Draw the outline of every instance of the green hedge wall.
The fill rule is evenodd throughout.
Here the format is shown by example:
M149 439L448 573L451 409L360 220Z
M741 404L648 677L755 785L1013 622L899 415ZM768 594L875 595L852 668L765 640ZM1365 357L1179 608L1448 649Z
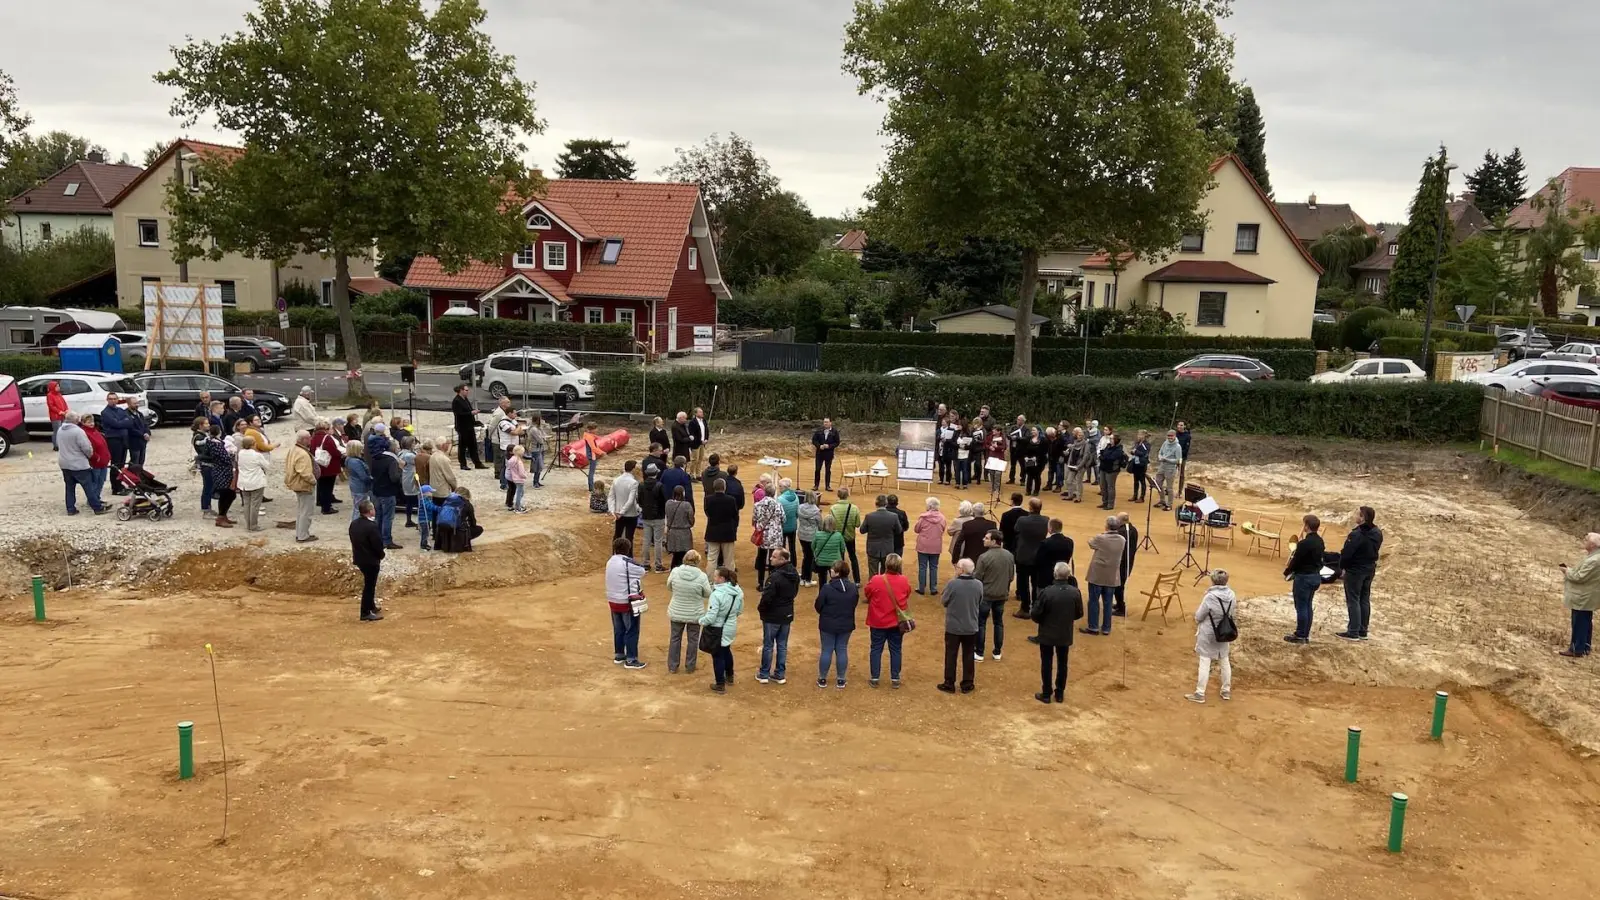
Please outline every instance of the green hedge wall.
M1023 413L1033 421L1084 421L1091 418L1124 426L1166 427L1175 414L1190 421L1202 434L1208 430L1290 436L1446 442L1476 437L1483 391L1477 386L1451 383L1349 384L1317 385L1280 381L1245 385L1216 382L1145 381L1064 377L1042 378L972 377L925 379L846 374L712 372L686 369L665 374L634 368L599 371L597 408L636 411L643 396L646 412L662 413L701 406L712 408L713 386L717 388L713 417L722 420L778 420L809 424L825 416L851 421L884 423L925 415L928 401L946 402L966 412L987 403L1001 421Z
M1259 349L1315 349L1311 339L1282 339L1251 337L1213 337L1194 335L1171 336L1165 335L1108 335L1088 341L1091 347L1142 349L1207 350L1213 351ZM1009 335L963 334L928 332L880 331L837 328L828 332L827 343L852 344L993 347L1011 347L1015 339ZM1071 337L1041 337L1034 340L1035 350L1082 348L1084 339Z
M59 359L55 355L41 354L0 354L0 374L9 375L19 380L30 376L59 371Z
M1011 371L1012 347L851 344L823 344L819 368L825 372L857 372L881 374L900 366L922 366L943 375L1002 375ZM1087 352L1087 371L1092 377L1131 377L1145 369L1173 366L1196 355L1197 351L1185 350L1102 348L1091 345ZM1249 353L1272 367L1280 379L1307 380L1314 373L1316 353L1312 350L1260 350ZM1076 375L1084 372L1085 352L1081 346L1073 349L1036 349L1033 358L1035 375Z
M585 338L598 339L604 338L632 340L632 331L627 325L613 324L591 324L567 322L536 322L514 319L489 319L474 317L447 316L436 319L434 327L436 332L446 334L472 334L525 336L549 340Z
M1430 346L1432 352L1493 352L1498 344L1492 336L1478 333L1460 332L1441 332L1432 337ZM1379 343L1379 354L1383 356L1407 358L1419 361L1422 353L1422 339L1418 337L1383 337Z

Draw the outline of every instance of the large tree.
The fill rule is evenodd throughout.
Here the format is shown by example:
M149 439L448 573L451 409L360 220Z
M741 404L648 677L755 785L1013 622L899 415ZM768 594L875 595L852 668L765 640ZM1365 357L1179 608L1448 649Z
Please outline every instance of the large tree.
M0 166L9 163L12 143L31 123L31 118L20 108L12 79L4 71L0 71Z
M1265 145L1266 141L1264 119L1251 87L1242 84L1237 90L1237 106L1233 120L1233 132L1236 143L1235 151L1263 190L1269 197L1273 194L1268 171Z
M67 165L97 152L104 156L106 149L87 138L57 130L38 137L24 134L12 143L9 156L0 172L0 198L9 198L32 188Z
M558 156L556 162L556 172L560 178L607 180L634 180L637 165L624 152L629 145L608 139L573 139L566 143L563 153Z
M1545 189L1531 199L1530 206L1543 221L1528 233L1525 249L1527 283L1539 299L1543 314L1550 317L1558 316L1562 296L1579 289L1596 290L1597 279L1594 269L1583 259L1582 252L1584 247L1600 247L1600 218L1593 204L1587 201L1570 202L1565 184L1559 179L1552 179Z
M1197 207L1211 184L1209 165L1232 141L1225 133L1201 128L1204 122L1225 120L1236 102L1228 75L1233 46L1217 24L1229 9L1226 0L858 0L847 33L845 68L859 79L860 90L884 101L888 155L871 195L884 238L900 246L956 248L971 237L1008 242L1018 248L1021 262L1013 372L1031 373L1032 317L1040 251L1050 246L1095 244L1114 234L1138 255L1155 255L1177 246L1184 231L1197 225Z
M195 160L203 190L170 183L166 199L174 214L175 257L192 258L235 251L270 260L305 253L328 253L335 262L334 301L349 371L359 374L361 362L348 293L350 258L429 253L457 270L473 259L492 259L527 241L516 198L533 196L542 186L522 162L523 135L543 129L534 109L531 86L517 78L513 59L497 52L482 26L485 12L473 0L261 0L241 33L175 48L176 66L156 80L179 91L172 112L189 126L204 114L243 138L244 152L232 160L216 154ZM348 384L351 395L365 395L364 381L355 373Z
M713 133L701 146L674 149L678 159L658 171L662 176L699 185L711 223L713 233L719 235L726 226L728 213L737 205L753 203L779 191L779 182L765 159L756 154L751 143L736 133L731 133L726 140Z
M1526 195L1526 176L1520 148L1514 148L1512 153L1502 157L1491 150L1486 152L1483 160L1473 172L1467 175L1465 180L1468 187L1474 194L1474 203L1483 214L1492 221L1500 219L1522 203Z
M1522 264L1520 237L1505 227L1503 218L1497 221L1494 229L1474 235L1451 248L1441 266L1439 297L1435 311L1437 315L1453 318L1454 306L1471 304L1483 315L1513 315L1525 312L1530 291Z
M1441 147L1439 153L1425 161L1418 189L1411 204L1409 220L1399 234L1397 255L1391 273L1386 302L1393 309L1424 309L1427 301L1433 272L1443 253L1452 244L1453 230L1446 207L1449 182L1449 164L1445 148Z
M1330 231L1311 244L1308 251L1324 270L1319 282L1319 288L1349 288L1353 286L1355 279L1352 267L1372 255L1377 245L1377 237L1364 226L1353 223Z

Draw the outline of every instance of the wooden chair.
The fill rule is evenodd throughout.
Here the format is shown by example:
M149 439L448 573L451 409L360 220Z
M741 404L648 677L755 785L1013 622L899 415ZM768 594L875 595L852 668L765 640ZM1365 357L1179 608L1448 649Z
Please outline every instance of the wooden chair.
M1149 614L1153 610L1159 611L1165 624L1167 620L1167 614L1172 604L1176 603L1180 614L1186 613L1177 587L1181 571L1174 571L1158 574L1151 588L1144 594L1147 598L1147 603L1141 620L1147 619Z
M842 476L842 484L847 487L860 488L865 482L869 473L863 468L856 468L862 464L859 460L852 463L846 463L841 459L842 468L846 470Z
M1247 548L1246 555L1259 551L1265 555L1270 551L1271 555L1281 557L1283 553L1283 541L1284 515L1275 515L1256 514L1251 518L1245 519L1240 528L1251 537L1251 541Z

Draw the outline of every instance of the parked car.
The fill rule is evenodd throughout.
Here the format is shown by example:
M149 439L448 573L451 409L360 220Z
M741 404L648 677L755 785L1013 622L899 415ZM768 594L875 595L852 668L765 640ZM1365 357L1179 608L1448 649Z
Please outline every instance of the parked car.
M1371 358L1352 361L1339 368L1316 374L1309 380L1313 383L1338 383L1354 381L1426 381L1427 376L1423 369L1412 360L1403 358Z
M458 377L461 382L477 387L482 387L487 357L462 365L458 370ZM525 347L509 349L501 353L517 353L521 352L559 355L575 368L581 368L570 352L564 349L523 346Z
M894 368L885 374L889 377L938 377L937 373L929 369L912 366Z
M1600 378L1585 380L1566 378L1552 378L1530 386L1524 392L1531 395L1579 407L1600 410Z
M236 371L243 373L265 370L276 371L293 361L289 356L284 345L275 340L253 337L227 337L225 341L225 359L235 364Z
M7 456L14 441L27 438L24 419L23 404L16 381L12 376L0 374L0 458Z
M48 430L50 426L46 398L49 381L56 381L69 409L80 414L98 415L105 409L107 393L115 393L124 398L136 397L143 403L147 399L136 382L129 375L99 372L64 371L25 378L16 383L22 400L25 424L30 429ZM143 413L152 426L158 419L146 406Z
M198 372L174 371L133 372L131 379L145 392L147 407L156 414L159 421L190 422L196 410L202 392L209 392L212 400L226 401L231 397L242 394L242 389L233 383L218 377ZM292 404L291 399L282 393L254 389L255 405L265 425L290 411Z
M1312 319L1313 323L1324 324L1337 324L1337 319L1332 313L1326 312L1314 312Z
M1192 366L1174 369L1172 379L1182 381L1227 381L1248 384L1252 381L1239 370L1228 368L1205 367Z
M485 361L483 378L490 394L495 397L546 396L564 395L567 402L582 399L592 399L595 391L593 375L589 369L577 367L565 354L552 351L514 350L491 355Z
M122 331L111 333L111 337L116 338L119 342L125 363L142 362L148 354L149 346L146 332L140 331Z
M1233 370L1239 372L1247 381L1270 380L1275 377L1274 370L1259 360L1247 356L1228 354L1209 354L1194 357L1169 368L1159 368L1140 371L1136 378L1156 380L1174 377L1174 373L1190 368L1219 369Z
M1543 352L1540 358L1600 364L1600 343L1573 342L1565 344L1555 350Z
M1539 356L1553 347L1547 336L1537 330L1530 332L1512 330L1500 332L1497 338L1497 349L1505 351L1514 359L1521 359Z
M1533 358L1514 361L1492 371L1465 376L1459 379L1463 382L1477 384L1488 388L1512 391L1521 391L1536 381L1553 376L1600 376L1600 365Z

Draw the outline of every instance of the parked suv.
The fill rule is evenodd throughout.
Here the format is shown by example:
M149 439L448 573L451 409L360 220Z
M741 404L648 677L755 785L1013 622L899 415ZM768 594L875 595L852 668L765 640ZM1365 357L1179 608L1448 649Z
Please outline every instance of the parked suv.
M219 377L197 372L175 371L152 371L135 373L130 377L145 393L147 405L162 421L190 422L197 410L201 392L209 392L212 400L226 403L231 397L242 394L242 389L233 383ZM254 390L254 402L263 424L268 424L289 411L293 403L286 395L272 391Z
M594 395L593 375L589 369L577 367L561 353L550 351L514 350L490 355L484 362L483 382L493 397L547 396L564 395L567 401L592 399Z
M227 337L225 341L225 356L228 361L234 363L237 371L243 373L263 370L275 371L292 362L284 345L277 341L263 338L251 337Z
M1600 343L1574 342L1565 344L1555 350L1547 351L1542 354L1542 358L1550 360L1559 360L1600 364Z
M1227 369L1236 371L1246 379L1252 381L1273 379L1275 375L1274 370L1259 360L1247 356L1227 354L1208 354L1191 358L1170 369L1166 368L1147 369L1139 372L1137 378L1156 380L1173 377L1176 371L1192 368L1215 369Z
M474 387L480 387L484 385L485 366L487 362L487 357L462 365L458 370L458 376L461 382L468 384ZM545 354L554 354L562 357L575 368L580 368L570 352L560 349L525 346L500 352L505 353L519 353L523 352Z
M1501 331L1497 338L1497 349L1506 351L1511 359L1521 359L1539 356L1553 347L1546 335L1535 330L1531 332L1517 331Z
M135 381L128 375L100 372L64 371L21 379L16 384L22 399L26 428L47 430L50 426L46 397L49 382L56 381L70 411L85 415L99 415L106 408L106 396L113 392L124 398L136 397L143 403L147 399ZM153 425L157 419L146 406L143 411L147 419Z

